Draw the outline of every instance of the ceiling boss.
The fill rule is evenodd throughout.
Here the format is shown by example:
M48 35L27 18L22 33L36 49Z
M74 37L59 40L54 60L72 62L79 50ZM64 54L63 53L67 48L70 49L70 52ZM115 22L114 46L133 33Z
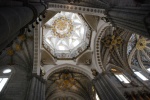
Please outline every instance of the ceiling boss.
M61 17L57 19L56 19L53 24L52 26L52 30L54 34L54 36L56 36L60 38L70 37L68 36L70 36L72 31L73 31L73 25L71 20L66 18L67 17Z

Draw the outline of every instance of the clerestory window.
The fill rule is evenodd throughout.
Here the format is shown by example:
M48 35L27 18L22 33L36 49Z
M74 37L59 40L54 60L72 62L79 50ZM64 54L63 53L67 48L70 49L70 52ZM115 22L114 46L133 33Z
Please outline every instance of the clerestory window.
M135 71L133 68L134 73L141 79L144 81L150 80L143 75L143 74L138 71Z
M0 92L2 92L2 91L9 79L11 71L11 69L4 69L0 74Z
M115 69L111 69L111 71L120 82L128 84L129 82L130 84L130 80L121 72Z
M130 83L129 79L123 74L115 74L115 75L121 82L126 83Z

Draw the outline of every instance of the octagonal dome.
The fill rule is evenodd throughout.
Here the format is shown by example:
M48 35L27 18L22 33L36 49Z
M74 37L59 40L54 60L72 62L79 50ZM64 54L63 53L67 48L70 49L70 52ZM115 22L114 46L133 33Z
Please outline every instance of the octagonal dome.
M58 13L47 22L46 23L44 28L43 29L43 42L44 46L54 57L59 58L74 58L76 57L84 51L86 50L89 45L90 42L91 30L87 23L86 23L81 15L74 13L69 12L65 12L61 11L63 12Z

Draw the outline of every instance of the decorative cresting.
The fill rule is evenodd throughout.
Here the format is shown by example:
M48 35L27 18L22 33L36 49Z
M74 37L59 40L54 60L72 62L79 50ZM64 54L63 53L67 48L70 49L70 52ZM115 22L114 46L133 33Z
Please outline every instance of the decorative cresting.
M130 38L128 42L128 47L126 48L128 48L127 52L129 65L132 67L132 66L136 66L137 68L141 68L145 70L145 71L149 71L146 69L150 68L149 66L150 66L149 62L150 64L150 40L147 38L145 38L141 36L134 34L130 37Z
M109 50L112 50L119 47L122 43L123 39L119 36L115 35L118 33L112 35L108 35L102 39L102 42L106 48L109 48ZM114 30L114 32L115 32L115 31Z
M44 46L54 57L59 58L74 58L76 57L87 49L90 43L91 31L90 27L88 25L84 20L82 16L78 14L69 12L62 12L58 13L47 22L46 23L43 28L43 44Z

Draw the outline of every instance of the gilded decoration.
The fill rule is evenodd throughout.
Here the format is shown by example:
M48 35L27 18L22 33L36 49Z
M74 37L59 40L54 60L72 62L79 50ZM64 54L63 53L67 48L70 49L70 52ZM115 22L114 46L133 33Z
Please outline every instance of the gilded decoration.
M16 44L15 46L15 50L18 51L22 50L21 49L21 48L20 44Z
M18 38L22 41L24 41L26 38L27 37L23 34L24 35L20 35Z
M7 50L7 54L10 56L11 56L15 53L14 52L12 49L8 49L10 50Z
M52 27L51 27L54 34L54 36L56 36L60 38L61 38L69 37L70 36L72 31L73 31L73 25L71 20L65 17L61 17L57 19L56 19L53 24Z
M57 84L59 89L64 90L68 90L69 89L76 84L76 82L72 75L70 74L72 73L62 73L59 80L56 81Z
M146 46L147 45L146 40L145 38L140 38L136 44L136 49L139 50L143 50Z
M108 47L110 51L111 50L117 48L121 45L123 40L122 39L120 36L110 35L108 35L102 39L102 42L107 49Z

